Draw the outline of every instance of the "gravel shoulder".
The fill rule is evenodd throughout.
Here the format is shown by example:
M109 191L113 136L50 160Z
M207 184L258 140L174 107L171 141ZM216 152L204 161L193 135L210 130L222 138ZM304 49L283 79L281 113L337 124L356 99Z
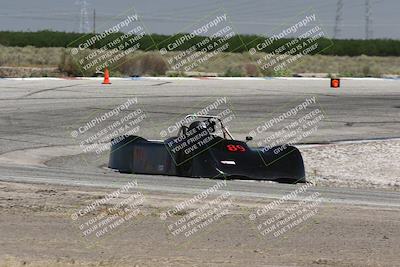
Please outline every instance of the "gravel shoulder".
M168 230L168 223L178 220L187 213L178 213L164 221L160 219L160 213L191 197L187 194L160 193L142 191L146 199L141 206L139 215L110 236L105 237L93 242L84 239L77 230L71 218L73 212L110 192L110 189L67 187L62 186L0 182L0 233L1 239L0 266L185 266L317 266L394 266L398 264L400 248L400 209L394 208L322 204L318 208L318 212L306 221L280 236L262 236L258 230L257 225L249 220L248 215L256 209L268 203L255 198L236 198L230 212L219 221L208 226L201 234L185 238L173 236ZM277 209L271 216L281 210Z
M320 185L359 188L382 188L400 191L400 165L397 159L400 158L400 141L396 140L377 140L379 141L360 142L335 144L316 146L305 146L300 148L305 163L307 180Z

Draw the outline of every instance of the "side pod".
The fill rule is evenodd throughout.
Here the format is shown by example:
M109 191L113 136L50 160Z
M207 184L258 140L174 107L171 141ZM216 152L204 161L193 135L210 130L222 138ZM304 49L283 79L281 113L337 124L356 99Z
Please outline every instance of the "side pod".
M118 142L112 142L109 162L108 167L123 173L153 174L172 175L176 175L176 170L175 165L163 142L153 141L149 141L143 138L136 136L127 136Z

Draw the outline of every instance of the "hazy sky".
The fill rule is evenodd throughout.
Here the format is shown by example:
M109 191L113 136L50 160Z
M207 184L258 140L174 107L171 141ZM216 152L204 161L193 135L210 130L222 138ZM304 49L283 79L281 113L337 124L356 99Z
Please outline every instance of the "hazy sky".
M88 14L89 30L92 30L92 17L93 9L96 9L96 22L98 29L103 25L112 25L117 23L115 17L129 9L134 7L149 31L155 33L172 34L181 31L190 25L213 12L218 8L223 8L230 18L237 32L244 34L256 33L261 34L270 34L276 29L289 22L301 12L310 8L314 9L320 24L322 24L328 35L332 37L336 13L337 0L222 0L207 0L199 1L177 0L148 0L144 1L120 0L87 0L88 6ZM0 30L38 30L47 29L63 31L80 31L81 7L78 0L0 0ZM371 0L371 8L372 30L374 38L389 38L400 39L400 0ZM343 7L339 38L365 38L365 15L366 11L365 0L343 0Z

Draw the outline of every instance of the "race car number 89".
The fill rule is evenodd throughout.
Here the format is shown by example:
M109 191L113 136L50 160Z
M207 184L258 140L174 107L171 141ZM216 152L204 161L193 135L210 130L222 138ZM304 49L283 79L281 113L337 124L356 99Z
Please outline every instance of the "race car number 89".
M229 151L234 152L245 152L246 150L243 146L239 145L236 145L230 144L226 146Z

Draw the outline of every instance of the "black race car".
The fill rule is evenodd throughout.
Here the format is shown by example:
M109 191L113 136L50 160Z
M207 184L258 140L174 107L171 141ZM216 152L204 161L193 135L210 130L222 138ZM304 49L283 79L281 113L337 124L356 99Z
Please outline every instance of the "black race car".
M285 146L285 149L269 149L249 147L246 142L253 139L248 136L245 142L234 139L228 129L223 125L223 121L218 116L207 116L189 115L184 119L193 119L189 126L183 125L176 136L169 138L164 141L155 141L132 135L122 136L112 140L109 163L109 167L124 173L167 175L190 177L200 177L230 179L271 180L290 183L305 182L305 171L302 157L298 149L292 146Z

